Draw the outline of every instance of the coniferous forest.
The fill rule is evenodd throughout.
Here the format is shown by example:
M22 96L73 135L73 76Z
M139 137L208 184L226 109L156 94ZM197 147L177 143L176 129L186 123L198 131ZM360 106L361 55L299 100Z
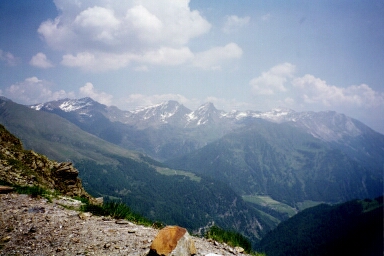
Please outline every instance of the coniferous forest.
M283 222L275 229L270 232L261 240L258 250L265 252L268 256L287 255L375 255L382 255L383 249L383 196L372 200L355 200L333 206L324 204L304 210L288 220Z

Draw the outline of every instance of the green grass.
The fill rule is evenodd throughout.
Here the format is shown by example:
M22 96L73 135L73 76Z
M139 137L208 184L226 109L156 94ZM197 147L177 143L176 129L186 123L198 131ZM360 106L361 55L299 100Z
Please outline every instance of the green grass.
M96 205L88 203L84 204L81 208L81 210L86 212L90 212L95 215L102 216L109 216L116 219L125 219L134 223L146 226L162 227L162 224L155 222L155 223L136 213L132 212L128 206L123 203L114 201L104 203L103 205Z
M281 221L277 218L276 218L269 214L263 211L259 210L257 210L260 215L263 219L268 220L273 223L273 226L276 227Z
M221 243L225 243L233 247L234 247L238 246L243 248L244 249L246 253L256 256L267 256L263 253L259 253L252 250L251 241L239 233L232 231L230 231L224 230L219 227L215 225L214 224L205 234L205 238L210 239L212 239Z
M305 201L297 203L297 208L298 206L299 211L301 211L308 208L316 206L322 203L325 203L323 202L313 201L309 200L305 200Z
M210 239L212 239L221 243L225 243L233 247L237 246L241 247L248 253L252 252L251 242L245 237L239 233L232 231L223 230L217 226L213 226L205 233L205 238Z
M297 212L298 211L294 208L288 205L275 200L268 196L254 195L243 195L242 198L246 201L254 204L263 206L264 207L268 207L276 211L283 213L287 213L289 217L290 217L294 216Z
M201 181L201 177L199 177L193 173L185 171L180 170L176 170L168 168L156 167L156 171L161 174L164 175L170 176L174 175L178 175L185 176L189 178L193 181L199 182Z
M30 196L35 198L41 196L39 197L43 197L47 199L51 202L52 198L58 195L58 192L52 192L39 186L23 186L12 184L2 180L0 180L0 185L4 185L8 186L13 187L15 192L21 194L25 194L30 195Z
M40 196L44 197L48 195L49 193L48 191L38 186L30 186L32 187L26 186L14 186L16 192L20 194L27 194L33 196L31 197L36 197Z

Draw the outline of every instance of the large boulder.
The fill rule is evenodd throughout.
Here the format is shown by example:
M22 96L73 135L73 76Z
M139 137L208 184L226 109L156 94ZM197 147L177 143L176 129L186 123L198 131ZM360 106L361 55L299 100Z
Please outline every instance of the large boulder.
M178 226L168 226L159 231L159 232L152 243L149 254L150 256L154 255L169 256L188 256L196 254L196 250L194 242L192 238L189 234L186 229Z

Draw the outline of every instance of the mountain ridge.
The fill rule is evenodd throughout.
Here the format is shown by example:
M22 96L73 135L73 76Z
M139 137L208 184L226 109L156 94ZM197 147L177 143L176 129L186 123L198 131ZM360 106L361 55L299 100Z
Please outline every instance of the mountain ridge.
M359 121L343 114L333 111L311 112L297 112L293 110L284 108L276 108L266 112L254 111L233 111L227 112L216 109L212 103L206 103L192 111L176 101L166 101L160 104L149 106L133 111L124 111L114 107L108 107L89 98L84 98L77 100L62 100L29 106L35 109L54 113L67 119L86 131L124 148L142 152L159 161L166 161L194 151L220 138L226 134L251 124L259 120L264 120L275 123L286 123L301 130L306 133L325 142L330 143L341 150L348 153L351 157L363 160L361 156L366 155L370 160L364 160L376 168L383 164L381 160L384 153L384 148L378 154L369 149L376 148L383 148L384 140L382 135ZM362 146L369 140L371 145ZM79 107L82 103L84 107ZM69 107L72 103L73 107Z
M286 200L291 204L298 200L324 200L330 202L352 199L346 194L349 190L358 197L377 196L377 185L382 179L379 174L384 162L384 136L355 119L333 111L313 112L296 112L290 109L278 108L266 112L252 111L237 111L227 112L216 109L212 103L205 103L194 111L185 108L178 117L180 122L167 122L167 117L174 118L177 111L182 105L175 101L170 101L144 108L136 112L137 117L132 117L130 125L110 121L108 117L99 112L101 118L87 130L99 137L109 134L122 138L115 143L125 148L140 149L149 156L171 165L176 168L189 170L201 175L204 171L226 183L238 184L233 189L242 195L258 193L274 193L275 199ZM333 200L330 193L321 192L321 181L333 188L331 191L341 193ZM344 172L347 180L351 174L354 178L350 184L354 184L356 193L348 184L339 184ZM297 196L301 190L302 195L292 201L284 197L283 187ZM241 174L255 176L253 177L233 177L227 166ZM269 192L265 189L266 181L256 177L263 177L270 182L269 186L276 188ZM310 183L310 173L316 174L318 185ZM322 180L321 175L327 175L330 177ZM292 178L283 180L284 174ZM91 132L97 126L99 131ZM80 111L72 111L73 116ZM229 172L217 172L221 169ZM277 181L286 185L278 185ZM237 181L242 180L242 185ZM244 170L251 171L248 174ZM345 187L343 193L341 187Z
M268 121L279 123L288 122L296 123L298 127L310 129L318 126L320 130L316 133L312 133L313 137L318 137L327 141L334 141L339 139L343 136L357 136L362 133L355 123L357 120L334 111L323 111L317 112L309 111L297 112L291 109L279 107L263 112L250 110L244 111L233 110L228 112L216 109L212 102L208 102L203 104L193 111L174 100L165 101L161 103L139 108L131 111L121 110L114 106L109 107L93 100L89 97L78 99L66 99L37 104L29 106L36 110L41 110L52 111L58 108L66 112L72 112L81 110L84 114L88 112L87 107L96 105L105 110L118 110L122 117L113 116L106 113L106 117L113 121L119 121L126 124L133 125L138 125L137 123L144 120L153 119L157 116L157 120L164 124L169 123L168 119L174 118L175 114L179 114L179 118L184 120L183 127L190 127L193 120L197 120L195 126L207 124L206 120L219 119L225 119L230 122L242 121L248 119L264 119ZM321 132L321 128L327 128L317 123L310 123L316 118L323 118L332 117L333 122L328 124L344 132L344 134L336 134L329 136L330 129ZM345 123L345 127L339 127L342 119ZM126 118L132 119L134 121L127 121Z

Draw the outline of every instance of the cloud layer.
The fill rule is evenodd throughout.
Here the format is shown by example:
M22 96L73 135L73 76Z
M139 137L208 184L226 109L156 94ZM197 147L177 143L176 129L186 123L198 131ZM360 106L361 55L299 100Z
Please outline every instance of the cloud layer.
M284 92L287 90L285 84L289 78L292 78L295 71L295 66L290 63L285 63L275 66L267 71L262 73L261 76L255 78L250 81L250 85L252 86L253 93L259 95L272 95L278 92Z
M196 10L190 9L188 0L173 1L167 0L150 1L146 0L109 1L105 0L89 1L72 1L56 0L55 3L61 14L53 20L45 20L39 27L38 32L44 40L52 49L65 52L60 64L71 67L77 67L90 71L103 71L111 69L117 69L131 65L178 65L185 64L206 69L216 69L222 61L239 57L241 50L239 46L233 43L229 43L225 46L217 46L200 53L193 53L188 46L190 40L208 33L212 25ZM230 16L232 21L230 27L241 26L250 18L238 18ZM210 63L202 65L201 59L210 54ZM224 47L228 54L223 58L217 52Z
M294 75L296 69L295 65L288 63L284 63L275 66L250 81L251 89L255 96L262 96L267 97L274 102L279 102L293 108L300 109L304 108L323 109L338 109L345 112L351 112L357 109L369 109L384 108L384 94L373 90L368 84L354 85L343 87L339 87L334 85L330 85L325 81L310 74L299 77Z
M43 80L41 80L36 77L28 77L24 81L17 83L13 84L4 91L0 91L1 94L19 103L24 104L33 104L55 100L66 98L72 98L76 95L72 92L66 92L63 90L54 90L54 85L50 82Z

